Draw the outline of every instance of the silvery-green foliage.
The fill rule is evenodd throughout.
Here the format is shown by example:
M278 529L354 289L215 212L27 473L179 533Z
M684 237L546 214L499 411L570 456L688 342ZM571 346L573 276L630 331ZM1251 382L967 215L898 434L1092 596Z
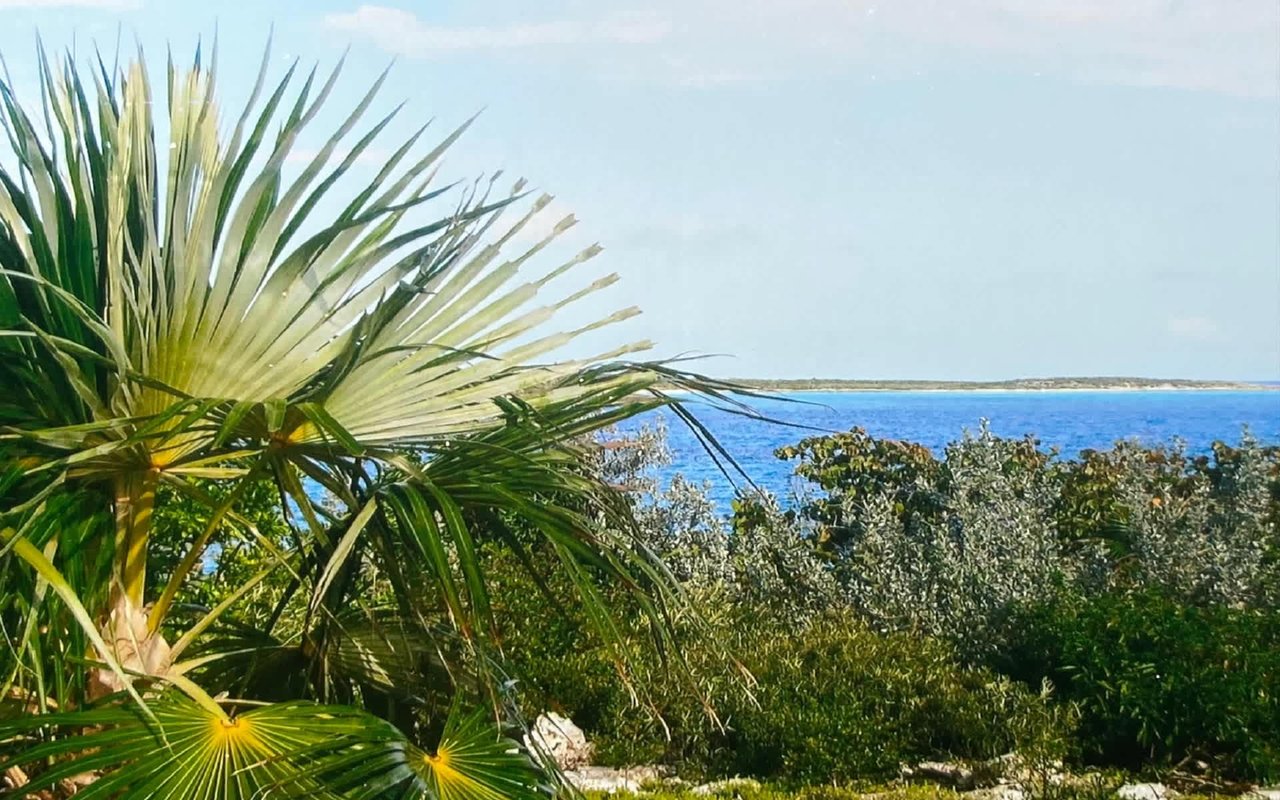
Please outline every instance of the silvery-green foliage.
M1190 461L1179 446L1154 449L1125 441L1084 461L1058 461L1030 439L1006 439L993 435L986 425L947 447L939 470L918 470L906 495L892 483L862 493L830 493L838 508L837 528L851 533L820 551L814 546L833 523L782 510L775 498L765 494L742 501L730 534L704 487L678 476L661 486L656 469L671 462L665 427L649 427L609 441L601 448L598 468L607 481L632 493L641 544L659 556L687 588L726 594L737 606L767 609L781 619L800 622L825 609L849 604L882 629L912 629L947 638L976 653L992 646L1004 614L1016 606L1045 599L1064 586L1088 593L1113 588L1158 586L1190 600L1261 605L1276 603L1278 537L1272 497L1276 457L1246 435L1237 449L1223 449L1215 460ZM1072 474L1108 497L1088 533L1062 514L1061 503ZM795 508L817 507L796 496Z
M943 459L922 461L909 447L878 441L858 431L808 443L797 449L807 474L823 480L824 498L797 497L793 514L831 558L846 600L880 628L917 630L951 639L976 652L994 646L1004 615L1018 606L1045 600L1063 588L1083 595L1114 589L1159 589L1191 602L1275 607L1280 584L1280 466L1276 449L1263 447L1246 434L1238 448L1215 445L1214 455L1190 458L1180 445L1153 448L1125 441L1106 451L1086 451L1076 460L1058 460L1056 453L1040 451L1033 439L1002 439L983 427L947 447Z
M1276 574L1266 562L1267 546L1277 534L1268 518L1270 499L1266 461L1255 440L1246 435L1233 459L1220 459L1216 482L1203 469L1184 476L1180 468L1187 458L1181 443L1160 452L1160 458L1151 458L1151 451L1133 443L1121 443L1111 452L1119 477L1118 493L1127 517L1123 532L1128 552L1114 579L1146 586L1159 586L1189 600L1243 604L1260 601Z
M844 513L861 519L861 537L847 544L838 568L843 590L854 606L878 628L891 630L913 628L930 632L951 631L950 609L957 598L957 588L952 580L954 562L953 547L940 528L930 525L908 526L895 511L892 499L879 493L857 502L845 501Z
M717 595L742 608L768 609L777 618L795 623L843 603L843 596L827 562L813 547L811 536L783 512L774 496L763 494L751 500L755 521L730 533L712 501L706 484L698 485L677 474L663 487L656 470L672 461L665 428L661 423L622 435L611 430L600 451L598 468L606 481L629 490L634 501L639 543L661 558L673 575L687 588L703 596Z
M606 481L626 490L632 497L639 544L658 556L678 581L694 588L713 588L729 581L728 537L724 524L708 494L709 488L676 475L664 487L657 475L657 469L670 463L672 458L665 426L661 422L624 435L610 431L600 450L598 469Z
M732 567L734 600L744 608L767 609L776 620L799 624L826 610L845 605L845 599L829 562L816 551L811 538L795 521L782 511L775 497L763 492L750 499L750 521L736 525L728 546Z
M1246 432L1233 460L1220 460L1221 471L1214 490L1208 523L1204 531L1205 545L1199 548L1206 556L1207 568L1199 585L1211 596L1232 604L1275 603L1280 570L1273 557L1280 552L1280 535L1272 509L1273 501L1270 471L1274 465L1268 462L1256 440Z
M715 505L708 495L708 486L695 484L676 474L668 485L655 494L641 500L636 509L636 520L648 546L658 554L678 581L697 587L713 587L730 580L728 537L723 520L716 514Z
M915 519L907 525L890 497L883 494L848 503L844 513L860 518L862 535L848 545L841 572L849 599L878 625L888 628L912 628L955 641L971 649L990 646L993 623L1015 605L1037 599L1059 583L1069 568L1059 557L1052 511L1055 494L1031 442L996 438L984 424L978 432L948 446L939 486L922 487L928 491L944 491L947 501L938 517Z
M673 456L667 442L666 426L659 420L655 426L644 425L637 430L624 434L616 428L607 429L600 434L594 467L598 475L609 484L638 496L656 493L659 487L657 469L671 464Z
M1027 442L995 438L984 424L977 437L966 434L962 441L947 447L946 472L951 484L945 522L951 547L941 550L953 559L953 581L956 585L956 597L949 606L955 639L981 645L988 642L990 624L1012 607L1046 596L1071 568L1061 561L1052 512L1055 495L1047 475L1038 463L1025 463L1034 446Z

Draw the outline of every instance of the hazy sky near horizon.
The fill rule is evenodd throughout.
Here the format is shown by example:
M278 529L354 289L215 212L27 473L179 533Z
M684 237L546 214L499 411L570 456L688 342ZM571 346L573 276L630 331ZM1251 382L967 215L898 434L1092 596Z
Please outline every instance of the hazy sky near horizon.
M1087 374L1280 380L1280 4L1272 0L573 0L456 2L415 0L222 3L155 0L0 0L0 50L19 89L34 83L36 32L53 48L141 42L158 68L167 43L184 62L199 37L218 33L223 87L246 92L271 26L280 70L295 57L329 66L351 46L334 107L349 107L394 56L380 108L405 100L401 133L434 115L447 127L484 108L478 122L452 150L444 171L460 178L499 168L528 178L582 220L565 246L601 241L600 270L622 273L606 300L646 310L624 333L657 341L657 354L726 353L695 368L733 376L975 379Z

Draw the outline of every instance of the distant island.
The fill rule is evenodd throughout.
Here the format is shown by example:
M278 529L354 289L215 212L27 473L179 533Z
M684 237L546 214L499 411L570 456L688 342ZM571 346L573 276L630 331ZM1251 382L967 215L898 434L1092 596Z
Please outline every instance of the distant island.
M1278 390L1280 386L1249 382L1121 377L1054 377L1050 378L1026 378L996 381L873 380L828 379L824 378L790 379L728 379L727 382L752 389L775 392L840 391L1076 391L1193 390Z

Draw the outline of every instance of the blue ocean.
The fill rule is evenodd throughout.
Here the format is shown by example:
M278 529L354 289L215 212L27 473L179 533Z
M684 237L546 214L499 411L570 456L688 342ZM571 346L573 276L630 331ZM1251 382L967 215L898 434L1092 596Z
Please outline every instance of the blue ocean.
M751 402L757 411L782 425L732 414L692 402L688 407L755 484L784 498L793 487L792 465L773 456L776 449L806 437L860 426L873 435L921 443L939 452L946 444L975 429L986 419L995 434L1011 437L1033 434L1045 449L1056 447L1063 456L1074 457L1080 450L1106 448L1118 440L1133 439L1150 445L1182 440L1190 451L1206 451L1215 440L1237 443L1245 430L1266 444L1280 444L1280 391L1184 390L1147 390L1139 391L934 391L797 393ZM666 426L675 462L663 470L663 478L679 472L694 481L711 483L711 494L726 512L734 489L688 426L666 410L632 423L628 428L660 422Z

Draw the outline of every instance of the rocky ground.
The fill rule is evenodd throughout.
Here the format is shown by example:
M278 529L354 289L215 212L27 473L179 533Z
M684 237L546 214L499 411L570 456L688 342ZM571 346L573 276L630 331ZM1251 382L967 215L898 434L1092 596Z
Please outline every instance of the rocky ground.
M1061 763L1033 764L1013 753L977 765L935 761L903 766L897 783L874 791L832 791L830 786L815 792L778 793L749 778L734 778L698 784L676 778L670 768L648 765L620 768L591 765L592 749L584 734L571 720L551 712L537 717L525 744L545 761L557 764L569 784L587 794L627 793L657 798L692 797L731 797L737 800L770 800L791 794L811 800L923 800L926 796L955 798L959 800L1031 800L1035 798L1105 800L1193 800L1197 797L1234 795L1243 800L1280 800L1280 787L1196 787L1193 792L1182 792L1160 782L1126 782L1098 773L1077 774L1066 771ZM933 792L912 791L910 787L933 787Z

